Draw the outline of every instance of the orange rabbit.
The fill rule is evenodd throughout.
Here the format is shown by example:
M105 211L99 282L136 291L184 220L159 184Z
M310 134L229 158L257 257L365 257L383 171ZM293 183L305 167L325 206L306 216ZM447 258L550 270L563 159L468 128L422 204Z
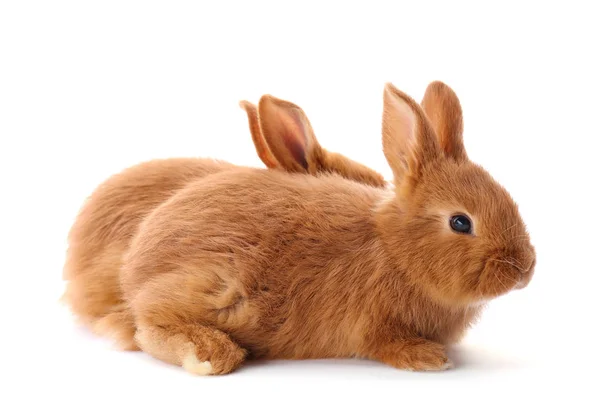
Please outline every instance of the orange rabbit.
M334 175L322 176L235 167L192 181L142 219L123 261L121 280L125 306L133 313L136 341L146 353L197 374L225 374L237 369L246 357L297 359L353 356L377 360L398 368L414 370L443 370L452 365L446 354L446 345L459 340L481 312L484 302L529 284L535 265L535 252L517 207L509 194L485 170L468 159L462 140L462 111L454 91L439 81L428 86L421 106L389 83L384 90L383 150L394 175L394 191L365 185ZM311 131L303 119L281 106L274 106L279 122L274 130L281 136L305 136ZM306 159L306 139L293 139L300 144L280 146L290 159Z
M65 298L73 311L82 321L98 333L112 336L123 349L138 349L134 339L135 328L132 316L123 298L119 283L119 277L124 255L141 222L150 212L191 182L211 174L234 168L231 164L210 159L188 158L177 158L148 161L132 167L110 178L98 187L84 205L69 235L69 246L63 277L68 281ZM252 136L257 152L267 167L312 174L335 173L366 184L384 186L385 182L381 175L356 162L337 154L330 153L321 148L304 113L297 105L264 95L258 108L247 102L241 102L247 113ZM285 142L281 143L284 136L278 134L282 113L288 113L296 119L300 119L307 128L307 133L301 136L285 136ZM294 138L306 138L307 149L304 157L291 158L286 151L279 150L280 144L294 144Z

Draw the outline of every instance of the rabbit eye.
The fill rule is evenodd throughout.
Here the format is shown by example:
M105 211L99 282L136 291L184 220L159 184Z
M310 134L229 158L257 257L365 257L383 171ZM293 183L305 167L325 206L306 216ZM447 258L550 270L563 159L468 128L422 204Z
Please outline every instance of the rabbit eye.
M450 221L450 225L453 231L460 233L471 234L472 232L472 225L471 221L467 216L463 215L456 215L451 217Z

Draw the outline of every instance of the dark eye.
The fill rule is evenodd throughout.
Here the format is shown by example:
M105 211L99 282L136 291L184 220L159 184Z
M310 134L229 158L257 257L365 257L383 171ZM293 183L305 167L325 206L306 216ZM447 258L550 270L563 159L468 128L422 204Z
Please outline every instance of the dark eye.
M450 222L451 227L455 232L469 234L472 232L472 225L471 221L467 216L463 215L456 215L451 217Z

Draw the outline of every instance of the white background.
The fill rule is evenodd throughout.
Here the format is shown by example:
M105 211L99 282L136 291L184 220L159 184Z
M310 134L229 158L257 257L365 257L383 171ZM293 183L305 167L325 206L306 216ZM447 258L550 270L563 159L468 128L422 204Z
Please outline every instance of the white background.
M118 411L130 408L177 411L182 410L516 410L568 405L573 410L598 410L598 328L599 178L598 151L600 103L598 13L591 2L484 2L436 4L421 1L365 2L265 2L45 1L15 1L0 2L0 187L2 272L0 330L2 391L0 409L6 411L53 409ZM209 156L261 167L252 145L245 115L237 105L240 98L255 101L266 92L303 106L323 146L343 153L392 177L381 151L380 130L383 84L389 80L419 101L428 83L438 78L453 87L463 103L466 144L471 159L485 166L517 199L538 252L537 272L529 287L493 302L479 323L452 353L458 369L443 373L416 375L365 360L251 363L231 376L200 378L139 353L124 353L75 326L67 311L57 303L64 286L61 279L67 232L84 198L104 179L125 167L147 159L174 156Z

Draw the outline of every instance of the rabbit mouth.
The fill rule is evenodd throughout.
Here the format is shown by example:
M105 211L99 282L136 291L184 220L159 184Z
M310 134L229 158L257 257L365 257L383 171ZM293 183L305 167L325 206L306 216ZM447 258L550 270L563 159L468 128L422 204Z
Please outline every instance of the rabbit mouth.
M487 261L480 275L480 281L478 287L481 296L491 297L495 297L503 295L513 290L522 289L528 285L533 275L533 271L535 264L535 258L525 266L515 259L507 257L490 257Z
M520 281L516 284L515 289L522 289L529 285L533 276L534 271L536 262L536 258L534 256L532 260L532 261L526 269L522 271L522 277Z

